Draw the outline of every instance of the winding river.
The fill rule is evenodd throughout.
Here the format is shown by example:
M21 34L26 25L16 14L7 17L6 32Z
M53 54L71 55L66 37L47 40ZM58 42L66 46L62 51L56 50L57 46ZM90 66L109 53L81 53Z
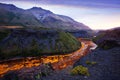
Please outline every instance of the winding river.
M90 52L89 51L94 49L98 46L90 40L84 39L79 38L78 40L80 41L82 45L81 48L74 52L64 55L58 55L50 56L36 57L32 57L24 58L9 60L5 61L1 61L0 64L0 77L4 75L6 73L11 70L17 70L21 69L25 67L30 68L34 66L39 66L44 63L51 63L51 64L53 68L53 69L57 70L65 68L70 65L73 65L77 60L86 55Z

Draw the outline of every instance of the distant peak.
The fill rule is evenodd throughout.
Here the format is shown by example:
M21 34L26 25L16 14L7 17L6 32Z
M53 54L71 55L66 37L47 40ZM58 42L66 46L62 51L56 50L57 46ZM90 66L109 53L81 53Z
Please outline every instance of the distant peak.
M44 11L49 13L53 13L51 11L44 9L40 7L33 7L27 10L33 10L40 11Z
M8 4L0 3L0 8L4 8L5 10L5 8L10 10L14 10L17 9L15 10L20 9L23 10L21 8L17 8L16 6L12 4Z
M44 10L40 7L34 7L30 8L33 9L37 10L41 9Z
M0 3L0 5L5 6L7 6L16 7L16 6L12 4L8 4Z

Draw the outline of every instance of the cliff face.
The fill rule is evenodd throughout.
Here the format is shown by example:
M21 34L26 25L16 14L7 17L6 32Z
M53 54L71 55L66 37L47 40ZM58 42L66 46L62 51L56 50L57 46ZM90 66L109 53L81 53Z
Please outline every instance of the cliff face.
M16 30L12 30L10 34L6 37L2 39L0 43L1 49L1 54L0 54L3 58L7 56L7 57L14 56L12 57L19 56L37 56L46 55L50 55L58 53L64 53L62 54L70 52L77 50L80 46L80 43L77 41L75 37L73 37L70 33L62 32L64 31L50 30L30 30L26 29L28 30L14 29Z

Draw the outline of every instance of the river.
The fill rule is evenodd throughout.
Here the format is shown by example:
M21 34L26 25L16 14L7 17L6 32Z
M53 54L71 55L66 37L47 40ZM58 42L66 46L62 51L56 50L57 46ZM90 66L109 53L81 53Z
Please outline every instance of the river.
M98 46L90 40L83 39L79 38L78 40L80 41L82 45L81 48L74 52L64 55L58 55L50 56L36 57L32 57L22 58L10 60L0 62L0 76L2 76L6 73L11 70L18 70L25 67L30 68L34 67L35 66L39 66L44 63L51 63L51 64L53 68L53 69L58 70L65 68L70 65L72 65L78 60L82 57L88 54L90 50L92 50L96 48Z

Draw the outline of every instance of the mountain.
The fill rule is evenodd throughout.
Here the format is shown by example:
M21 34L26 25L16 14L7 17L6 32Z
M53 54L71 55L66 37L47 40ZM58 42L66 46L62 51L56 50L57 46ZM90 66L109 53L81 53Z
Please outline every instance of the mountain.
M109 29L109 30L100 31L98 32L96 37L93 39L95 43L97 43L99 47L106 49L112 48L118 46L120 46L120 27L116 27L118 28Z
M34 7L30 9L24 10L16 7L16 6L9 4L1 4L0 2L0 25L5 26L5 25L9 25L10 27L10 25L15 26L15 25L20 26L22 26L30 28L38 28L42 27L47 28L52 28L66 30L89 30L91 29L87 26L81 23L77 22L71 18L66 16L60 15L55 14L48 10L42 9L43 8Z
M12 29L11 31L5 30L0 31L0 59L4 59L17 57L34 56L48 55L63 54L67 53L72 52L80 48L80 42L74 37L70 34L71 33L55 30L40 30L24 29Z
M94 36L95 32L96 31L90 30L79 30L75 31L66 31L70 33L77 38L92 38Z
M14 5L0 4L0 25L4 25L8 26L9 24L9 26L14 25L15 26L16 25L20 25L25 27L26 26L31 26L29 25L33 26L37 26L36 25L42 26L41 25L34 16L30 13L22 9L15 7Z

